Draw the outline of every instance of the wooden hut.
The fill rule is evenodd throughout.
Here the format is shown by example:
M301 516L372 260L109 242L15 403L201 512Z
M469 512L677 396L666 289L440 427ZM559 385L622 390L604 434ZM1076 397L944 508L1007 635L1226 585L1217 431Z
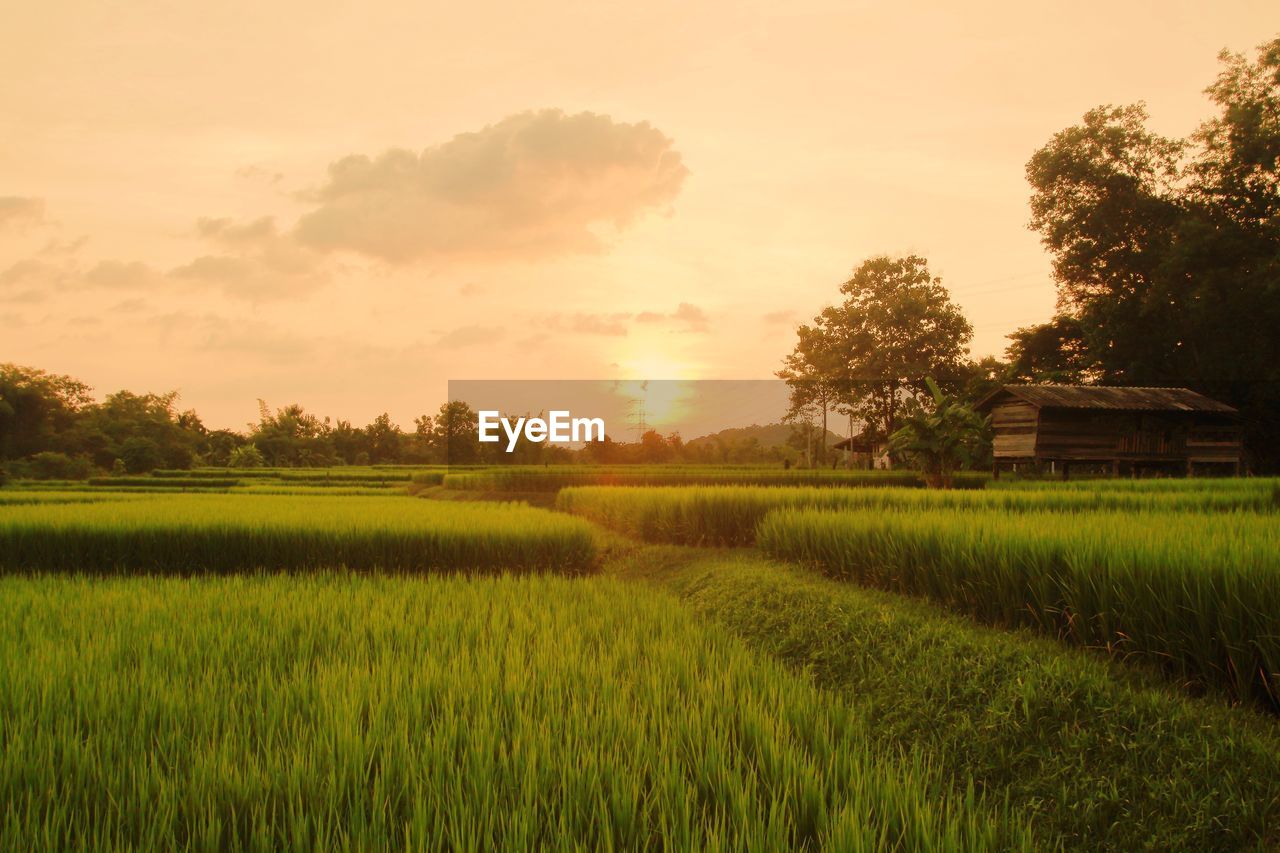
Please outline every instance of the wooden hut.
M865 432L845 439L832 445L833 449L848 453L846 458L851 467L863 469L885 468L889 467L888 446L887 442L871 438Z
M998 477L1001 469L1025 463L1047 463L1067 476L1073 462L1106 467L1115 475L1154 472L1191 475L1195 473L1239 474L1242 454L1241 428L1236 409L1185 388L1106 387L1055 385L1005 385L982 400L976 408L991 415L994 436L993 476Z

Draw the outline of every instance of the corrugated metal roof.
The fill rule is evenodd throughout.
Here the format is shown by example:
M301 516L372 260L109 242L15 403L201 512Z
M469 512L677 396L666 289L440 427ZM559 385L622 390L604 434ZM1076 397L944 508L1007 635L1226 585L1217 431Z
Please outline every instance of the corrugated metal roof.
M1004 392L1042 408L1098 409L1130 411L1190 411L1234 413L1235 408L1184 388L1117 387L1039 384L1041 385L1006 385L986 398L978 405L983 406Z
M864 432L850 438L845 439L832 445L833 449L843 450L850 449L861 452L873 452L878 447L883 445L884 441L874 441Z

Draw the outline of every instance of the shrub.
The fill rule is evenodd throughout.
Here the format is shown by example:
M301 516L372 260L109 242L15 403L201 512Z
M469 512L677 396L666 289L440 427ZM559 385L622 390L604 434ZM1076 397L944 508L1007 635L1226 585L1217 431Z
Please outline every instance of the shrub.
M135 436L127 439L121 444L119 456L124 463L127 472L131 474L145 473L164 464L164 457L158 444L152 439L140 436Z
M260 450L253 444L246 444L232 450L229 456L228 467L235 468L262 468L265 464L265 460Z
M84 456L71 457L64 453L47 451L35 454L24 461L23 472L28 478L47 480L81 480L87 478L92 472L92 463Z

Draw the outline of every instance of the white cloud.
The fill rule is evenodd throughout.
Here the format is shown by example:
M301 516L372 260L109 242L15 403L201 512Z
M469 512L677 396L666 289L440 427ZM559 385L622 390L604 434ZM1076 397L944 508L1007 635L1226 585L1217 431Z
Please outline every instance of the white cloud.
M374 157L351 155L331 165L328 182L311 196L318 206L300 219L295 232L300 242L323 250L348 250L393 263L446 258L533 258L601 250L603 243L598 231L602 225L620 230L645 213L669 209L688 173L670 139L647 123L627 124L588 111L570 116L556 109L518 114L418 153L394 148Z

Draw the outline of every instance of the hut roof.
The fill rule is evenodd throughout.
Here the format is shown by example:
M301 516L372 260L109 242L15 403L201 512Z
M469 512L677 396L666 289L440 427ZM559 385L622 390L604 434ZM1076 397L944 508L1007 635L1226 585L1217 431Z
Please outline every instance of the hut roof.
M865 432L842 440L832 445L832 448L838 450L851 450L855 452L859 452L874 453L884 442L880 440L876 440L870 437Z
M1005 385L990 394L976 405L979 410L989 409L1003 395L1009 395L1041 408L1092 409L1126 411L1168 411L1234 413L1237 409L1185 388L1085 386L1071 385L1037 384L1033 385Z

